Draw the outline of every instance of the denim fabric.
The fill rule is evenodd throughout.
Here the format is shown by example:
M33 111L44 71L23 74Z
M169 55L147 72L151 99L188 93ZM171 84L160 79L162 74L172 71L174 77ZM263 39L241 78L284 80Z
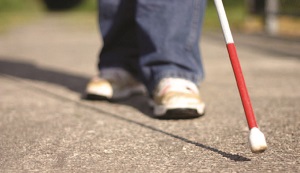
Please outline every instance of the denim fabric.
M99 69L114 67L119 67L128 71L136 77L142 80L151 93L157 84L162 78L169 77L176 77L186 79L198 84L203 80L204 74L199 47L199 42L202 23L206 4L206 0L99 0L99 17L100 29L103 37L104 45L100 53Z

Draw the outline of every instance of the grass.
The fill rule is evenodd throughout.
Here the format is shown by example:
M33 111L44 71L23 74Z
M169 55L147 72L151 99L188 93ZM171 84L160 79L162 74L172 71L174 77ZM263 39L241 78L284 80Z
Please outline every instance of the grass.
M10 29L37 19L47 12L46 8L42 2L42 0L0 0L0 33L2 33ZM88 14L95 13L97 9L97 1L95 0L84 0L82 4L79 6L70 10L64 12L66 13L70 16L74 15L76 17L80 16L80 14L84 13Z
M45 10L45 8L41 2L41 0L0 0L0 33L10 28L37 18L43 14ZM242 28L243 22L246 15L244 1L242 0L237 1L235 0L225 0L224 3L230 23L231 27L238 29ZM208 0L208 5L205 18L204 29L209 30L219 28L220 26L215 8L212 0ZM81 15L77 13L95 13L97 10L97 0L85 0L81 5L69 11L70 13L76 15Z
M0 33L5 31L11 28L27 22L36 18L41 14L42 9L41 5L38 0L28 0L24 1L16 0L0 0Z
M7 29L12 26L14 26L20 23L23 23L36 17L44 11L44 8L40 0L28 0L24 1L16 0L0 0L0 32ZM228 12L228 17L231 22L232 28L239 28L243 22L245 14L244 5L243 1L230 0L226 0L224 3ZM216 11L212 0L208 0L208 5L206 13L205 22L205 28L210 29L219 27L219 23ZM81 5L69 11L74 14L83 12L86 13L92 12L92 13L96 12L97 8L97 0L85 0Z
M97 10L97 0L84 0L84 2L79 6L77 7L72 11L77 12L96 12Z
M227 1L223 1L224 5L231 28L235 30L240 30L242 29L247 15L246 10L245 1L239 0L225 0ZM204 23L204 30L213 30L220 29L220 25L216 9L212 0L208 0Z

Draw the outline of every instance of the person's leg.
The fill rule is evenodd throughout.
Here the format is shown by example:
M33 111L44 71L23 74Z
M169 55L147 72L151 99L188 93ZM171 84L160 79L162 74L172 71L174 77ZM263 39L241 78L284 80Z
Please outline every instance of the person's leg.
M144 79L149 91L152 93L159 81L164 78L170 78L170 77L186 79L198 85L203 78L204 74L199 51L199 40L202 22L206 4L206 0L137 0L137 12L136 17L138 32L138 41L140 49L140 63L142 71L144 75Z
M137 0L137 12L136 17L138 32L138 41L140 48L140 64L144 77L144 81L153 100L154 115L161 118L193 118L198 117L204 114L205 104L201 99L198 87L203 78L204 74L200 57L199 44L199 40L201 28L206 2L205 0Z
M120 68L125 70L129 72L133 75L137 75L139 51L137 44L136 25L135 21L136 5L136 0L99 0L99 21L101 33L103 40L103 47L100 53L99 58L99 62L98 66L100 71L107 68Z
M135 0L99 0L99 20L101 32L103 39L103 47L99 56L99 75L95 77L87 84L86 91L86 99L101 99L116 100L128 97L133 94L145 92L144 86L135 79L138 78L138 64L139 52L137 44L137 39L135 18L136 2Z

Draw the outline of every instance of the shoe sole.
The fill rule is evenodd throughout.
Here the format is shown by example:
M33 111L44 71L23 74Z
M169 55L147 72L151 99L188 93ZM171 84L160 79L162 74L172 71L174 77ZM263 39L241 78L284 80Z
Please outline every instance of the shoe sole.
M98 91L86 91L86 93L83 98L89 100L95 100L114 101L123 100L130 97L134 95L145 95L146 91L144 87L140 85L138 86L134 86L129 89L125 89L121 92L119 92L113 96L109 95L111 94L96 92Z
M203 111L200 115L196 109L186 108L177 108L175 109L170 109L166 110L165 114L161 115L153 115L154 118L167 120L170 119L191 119L198 118L204 115L205 113L205 111ZM88 94L86 95L85 95L84 99L88 100L99 101L107 101L112 102L117 100L114 99L110 99L104 96L97 95L93 94Z
M192 119L200 117L204 115L204 112L200 114L199 114L197 110L193 109L186 109L180 108L178 109L171 109L167 110L165 114L157 116L155 116L155 118L160 119Z
M204 115L205 109L205 105L204 103L196 104L191 104L187 105L183 103L184 104L178 104L178 103L171 105L166 106L162 105L158 105L153 102L153 100L152 99L149 103L152 108L153 108L153 115L159 119L187 119L196 118L201 116Z
M105 101L109 101L112 100L107 97L94 94L87 94L83 96L83 99L96 101L97 100L101 101L101 100Z

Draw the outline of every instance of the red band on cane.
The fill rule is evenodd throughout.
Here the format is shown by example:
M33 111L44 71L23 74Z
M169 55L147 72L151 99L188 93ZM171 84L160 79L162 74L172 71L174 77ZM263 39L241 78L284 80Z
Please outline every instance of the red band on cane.
M227 48L229 55L230 59L233 69L237 84L240 94L246 117L248 124L249 128L252 129L253 127L257 127L257 125L251 102L248 93L243 75L240 64L237 54L236 48L234 44L235 43L229 43L228 45L227 43Z

